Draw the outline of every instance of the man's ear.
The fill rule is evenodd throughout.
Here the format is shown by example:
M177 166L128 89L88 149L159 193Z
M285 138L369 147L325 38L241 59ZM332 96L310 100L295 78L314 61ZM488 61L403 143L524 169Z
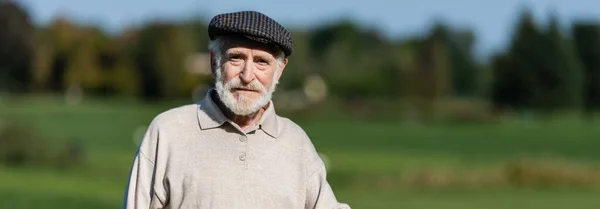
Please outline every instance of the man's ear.
M285 58L283 61L283 63L280 69L278 69L279 71L277 80L279 80L282 75L285 68L288 62L288 58Z

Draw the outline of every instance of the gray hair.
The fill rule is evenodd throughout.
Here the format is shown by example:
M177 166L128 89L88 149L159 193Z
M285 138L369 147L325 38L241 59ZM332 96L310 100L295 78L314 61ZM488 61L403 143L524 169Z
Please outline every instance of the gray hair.
M215 69L220 69L222 56L224 55L224 50L225 45L229 39L228 39L221 37L217 38L217 39L209 41L208 47L210 52L213 52L214 59L215 63L216 64ZM275 72L275 77L277 77L281 71L283 67L285 58L285 54L282 50L278 50L278 54L275 58L277 59L277 68Z

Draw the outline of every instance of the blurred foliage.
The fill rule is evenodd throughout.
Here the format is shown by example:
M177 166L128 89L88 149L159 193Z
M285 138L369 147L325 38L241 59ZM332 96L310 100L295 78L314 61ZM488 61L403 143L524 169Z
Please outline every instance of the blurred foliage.
M32 76L31 67L35 52L34 48L35 44L35 30L28 15L27 11L10 1L0 1L0 85L0 89L6 89L10 91L15 91L19 92L28 87Z
M0 165L20 167L27 166L39 166L61 168L65 168L82 165L84 158L84 149L75 141L68 143L62 143L58 140L48 141L40 136L32 127L28 127L22 124L2 122L0 129Z
M547 29L543 29L536 25L531 13L525 12L522 16L517 28L516 36L508 52L497 57L494 63L495 80L492 96L495 103L509 106L548 111L570 108L574 109L579 108L583 97L582 73L581 62L575 54L575 49L561 31L557 18L553 16Z
M576 51L582 62L584 70L584 78L582 83L584 87L584 104L587 110L598 110L600 107L600 33L600 24L592 22L581 22L574 24L573 29L574 44L576 47Z
M42 164L46 157L47 156L44 144L40 139L29 130L25 129L24 127L11 124L3 124L0 130L0 162L4 164L15 166L32 165Z
M402 100L403 111L425 121L434 119L440 112L435 108L458 98L467 101L489 101L491 105L471 115L479 115L486 111L490 114L507 111L539 110L544 113L578 110L596 111L600 105L600 22L579 21L567 26L560 25L554 13L546 26L537 22L529 10L523 10L516 23L514 33L506 50L497 52L486 62L473 51L478 39L472 30L453 28L439 20L423 35L393 39L385 36L377 29L361 27L350 20L344 19L305 30L292 29L295 51L283 76L280 88L282 93L303 91L307 76L321 76L325 81L330 101L340 101L345 106L352 108L358 104L368 104L383 98L393 101ZM76 24L65 18L58 17L47 25L33 26L26 11L11 0L0 5L0 20L2 29L0 35L0 91L60 94L77 91L87 96L125 96L150 100L173 99L187 99L201 87L212 86L211 75L191 71L188 64L193 56L207 52L207 19L197 18L181 21L152 21L135 28L124 28L119 34L109 34L94 26Z

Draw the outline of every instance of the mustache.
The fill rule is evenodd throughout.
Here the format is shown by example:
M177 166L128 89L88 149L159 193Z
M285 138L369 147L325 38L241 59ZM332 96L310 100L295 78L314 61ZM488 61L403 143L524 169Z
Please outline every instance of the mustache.
M236 89L241 89L255 91L262 93L266 93L266 88L259 82L257 80L253 80L251 83L245 84L242 82L240 78L236 77L235 77L225 84L225 89L229 90Z

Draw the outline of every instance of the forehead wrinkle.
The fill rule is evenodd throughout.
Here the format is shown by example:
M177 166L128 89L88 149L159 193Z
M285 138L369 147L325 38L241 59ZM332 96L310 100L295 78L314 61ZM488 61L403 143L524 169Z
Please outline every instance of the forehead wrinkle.
M231 48L226 51L227 56L228 55L242 55L247 56L249 52L249 56L254 57L271 60L273 60L276 58L271 53L267 51L263 51L262 49L251 49L243 48L245 49L239 48Z
M257 50L253 50L253 56L256 57L264 59L271 60L275 59L275 57L270 53L263 51Z
M231 48L225 51L227 52L225 53L230 54L246 54L245 51L245 50L237 48Z

